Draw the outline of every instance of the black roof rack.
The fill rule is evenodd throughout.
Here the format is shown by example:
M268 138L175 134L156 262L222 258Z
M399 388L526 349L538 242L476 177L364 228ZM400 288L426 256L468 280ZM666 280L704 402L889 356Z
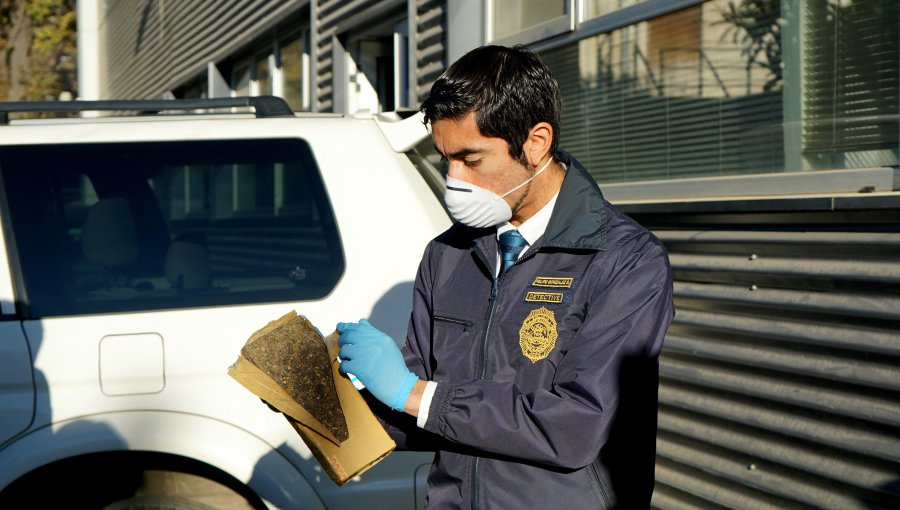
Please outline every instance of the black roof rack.
M256 117L276 117L293 116L294 112L282 98L275 96L192 99L117 100L75 101L30 101L0 102L0 125L9 124L9 113L40 112L122 111L139 111L144 114L156 114L164 111L210 109L240 107L254 107Z

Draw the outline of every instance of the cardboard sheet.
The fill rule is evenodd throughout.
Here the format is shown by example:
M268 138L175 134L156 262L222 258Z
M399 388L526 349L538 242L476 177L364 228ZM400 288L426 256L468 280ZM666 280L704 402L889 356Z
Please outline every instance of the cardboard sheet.
M312 413L293 399L287 391L267 374L274 372L258 366L240 354L237 360L228 370L228 374L253 393L281 411L334 482L341 485L363 472L388 455L397 446L387 434L351 381L339 373L337 360L339 335L336 331L325 340L330 365L330 375L339 400L342 413L347 425L348 437L342 441ZM266 341L267 337L258 333L282 326L296 314L292 312L270 323L252 336L248 342ZM276 359L267 362L276 363ZM300 371L304 367L295 367Z

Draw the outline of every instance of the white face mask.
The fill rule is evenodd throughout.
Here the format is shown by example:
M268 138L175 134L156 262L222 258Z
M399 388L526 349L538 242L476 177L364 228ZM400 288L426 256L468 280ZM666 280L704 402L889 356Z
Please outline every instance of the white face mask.
M482 228L494 226L509 220L512 215L512 210L503 198L521 188L543 172L554 159L550 158L535 174L504 194L498 195L488 190L462 180L454 178L448 175L446 179L445 202L450 213L456 220L466 225L477 228Z

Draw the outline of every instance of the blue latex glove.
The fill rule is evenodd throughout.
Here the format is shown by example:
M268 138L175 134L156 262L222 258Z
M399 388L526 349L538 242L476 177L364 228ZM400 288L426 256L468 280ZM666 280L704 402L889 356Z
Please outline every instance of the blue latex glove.
M407 400L418 378L408 370L401 353L393 339L373 326L363 318L359 323L339 323L336 328L339 333L339 354L342 360L339 369L342 374L354 374L376 398L396 411L403 411Z

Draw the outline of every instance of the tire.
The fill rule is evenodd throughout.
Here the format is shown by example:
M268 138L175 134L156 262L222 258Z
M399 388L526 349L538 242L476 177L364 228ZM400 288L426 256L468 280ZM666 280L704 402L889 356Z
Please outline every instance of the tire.
M193 500L183 498L168 496L146 496L133 498L112 503L104 507L103 510L217 510L213 507Z

